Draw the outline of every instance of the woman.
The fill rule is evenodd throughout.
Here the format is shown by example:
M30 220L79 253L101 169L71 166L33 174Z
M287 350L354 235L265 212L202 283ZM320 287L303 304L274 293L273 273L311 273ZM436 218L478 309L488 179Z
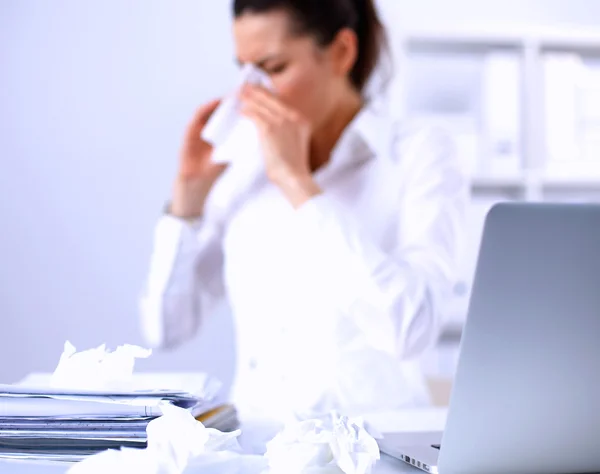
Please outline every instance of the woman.
M440 306L452 286L455 255L465 199L465 182L447 141L436 134L395 123L376 111L363 92L384 51L384 32L372 0L235 0L234 36L239 62L256 64L270 76L275 92L248 85L240 93L244 114L256 124L262 148L263 172L255 181L211 161L212 148L198 137L218 101L203 106L192 121L184 141L171 204L157 226L150 274L142 304L143 325L149 344L172 348L191 337L215 302L227 295L234 313L238 342L238 367L233 399L242 412L286 418L290 416L310 416L333 409L353 413L428 403L427 393L418 368L418 358L438 337Z

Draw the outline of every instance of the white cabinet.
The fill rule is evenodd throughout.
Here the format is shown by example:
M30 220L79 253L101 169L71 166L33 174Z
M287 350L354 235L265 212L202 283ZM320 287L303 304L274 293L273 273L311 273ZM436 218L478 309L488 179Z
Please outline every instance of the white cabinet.
M393 110L402 115L442 124L453 134L472 180L473 196L495 195L532 201L554 199L556 194L565 195L582 192L600 193L600 29L595 31L543 29L530 28L521 30L483 28L475 29L405 31L393 40L395 68Z
M519 29L478 28L456 29L408 30L392 38L395 74L392 87L391 110L401 116L440 125L453 136L466 170L471 177L472 202L460 271L461 278L456 284L456 295L446 308L447 330L456 332L464 323L484 219L488 209L496 202L507 200L530 201L581 201L600 200L600 29L594 31L523 28Z

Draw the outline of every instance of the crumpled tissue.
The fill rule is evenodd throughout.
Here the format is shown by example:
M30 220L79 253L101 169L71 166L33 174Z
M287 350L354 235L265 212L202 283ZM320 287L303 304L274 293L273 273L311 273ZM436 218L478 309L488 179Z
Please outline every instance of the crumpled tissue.
M186 410L164 403L161 408L164 415L149 422L147 429L148 444L146 449L123 448L119 450L109 450L92 456L69 468L67 474L126 474L134 473L155 474L181 474L194 459L204 455L227 454L226 460L235 460L240 449L237 439L241 431L226 433L206 427L198 421ZM216 463L213 455L211 463Z
M63 351L56 368L50 379L50 386L55 388L89 390L101 390L111 388L126 389L131 381L136 358L146 358L153 354L151 350L128 344L119 346L112 352L106 349L106 345L102 344L96 348L77 352L75 346L66 340Z
M268 75L259 68L251 64L247 64L242 70L235 93L226 97L212 115L200 134L201 138L215 147L212 156L212 161L219 163L228 163L249 167L258 166L257 159L261 154L258 132L253 122L240 114L240 102L236 94L244 84L251 84L260 85L273 91L273 85Z
M380 452L376 440L365 430L360 421L353 421L345 416L338 417L334 415L332 423L328 424L318 419L302 421L289 425L271 441L267 445L267 451L265 456L268 460L270 474L369 474L375 464L380 458Z

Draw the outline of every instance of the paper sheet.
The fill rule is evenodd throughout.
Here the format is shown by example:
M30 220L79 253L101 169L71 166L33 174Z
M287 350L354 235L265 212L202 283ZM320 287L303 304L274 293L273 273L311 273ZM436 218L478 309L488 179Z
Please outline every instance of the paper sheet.
M132 375L136 358L149 356L149 351L135 346L124 345L111 352L104 345L78 353L74 346L67 342L55 372L51 374L36 374L15 385L0 385L0 458L73 461L81 460L106 450L125 447L145 448L147 444L147 429L153 421L163 423L173 420L173 416L158 418L167 410L176 410L195 422L194 416L209 412L221 404L215 399L221 384L204 374L172 374L164 376L154 374ZM219 426L235 427L236 411L223 409ZM211 442L224 442L223 437L217 437L211 430L205 430ZM125 460L139 455L125 451ZM187 432L184 440L193 440L192 433Z
M252 64L248 64L242 70L235 92L224 100L213 114L201 133L203 139L214 146L212 160L217 163L228 163L249 168L260 166L261 149L256 128L252 122L240 114L240 104L237 94L240 88L247 83L261 85L268 89L273 89L269 76Z

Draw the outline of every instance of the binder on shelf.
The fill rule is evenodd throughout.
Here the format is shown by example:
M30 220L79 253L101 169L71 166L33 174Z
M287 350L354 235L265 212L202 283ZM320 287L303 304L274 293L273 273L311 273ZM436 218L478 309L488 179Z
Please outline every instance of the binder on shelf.
M482 78L482 124L483 140L485 144L484 163L484 175L497 177L516 176L520 174L523 168L522 159L522 134L521 101L522 94L521 81L522 67L519 55L513 52L496 51L486 54L484 60Z
M546 127L546 151L545 174L550 175L560 175L568 170L578 160L579 152L577 145L577 134L576 125L577 121L576 104L576 79L581 62L579 55L569 53L549 53L544 56L543 63L544 99Z
M600 94L600 72L586 64L581 55L567 52L546 53L543 60L544 78L544 96L546 127L546 159L544 177L551 180L575 183L582 179L589 181L595 177L600 180Z

